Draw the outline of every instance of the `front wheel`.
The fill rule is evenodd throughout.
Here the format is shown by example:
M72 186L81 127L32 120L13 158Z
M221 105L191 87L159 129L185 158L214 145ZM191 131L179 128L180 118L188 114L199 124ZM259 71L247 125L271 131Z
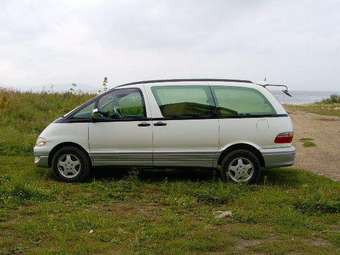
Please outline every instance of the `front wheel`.
M259 180L261 173L261 166L259 160L255 154L250 151L246 150L235 150L226 155L222 162L221 167L221 171L222 179L227 181L231 181L235 183L255 183Z
M69 146L65 146L58 150L53 157L52 162L52 167L57 177L61 180L67 182L77 182L85 180L89 175L91 170L91 166L90 161L87 155L81 150L75 147Z

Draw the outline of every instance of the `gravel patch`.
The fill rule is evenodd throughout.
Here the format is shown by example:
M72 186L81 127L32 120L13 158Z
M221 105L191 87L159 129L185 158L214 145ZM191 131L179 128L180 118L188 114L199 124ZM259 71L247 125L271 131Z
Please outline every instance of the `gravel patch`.
M338 181L340 181L340 117L327 117L316 114L299 111L291 111L290 115L293 121L295 134L294 141L294 146L296 147L297 151L295 167L310 171L317 174L326 176ZM312 138L316 146L310 147L304 147L301 139L307 138L305 137Z

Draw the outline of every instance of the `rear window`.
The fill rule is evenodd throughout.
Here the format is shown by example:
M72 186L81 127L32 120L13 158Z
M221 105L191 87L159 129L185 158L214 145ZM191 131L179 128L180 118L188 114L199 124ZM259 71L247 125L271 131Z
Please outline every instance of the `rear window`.
M154 96L159 106L162 113L163 117L168 118L200 118L209 117L213 115L214 105L212 95L209 86L197 86L191 85L189 86L156 86L151 88Z
M222 117L237 116L242 116L271 115L276 114L276 111L270 103L263 94L256 90L251 88L226 86L213 86L212 90L215 96L218 115Z

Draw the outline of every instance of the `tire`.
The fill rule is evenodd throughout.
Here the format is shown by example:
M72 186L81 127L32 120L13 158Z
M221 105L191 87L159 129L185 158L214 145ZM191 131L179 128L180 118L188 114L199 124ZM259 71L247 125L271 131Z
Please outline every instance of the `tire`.
M52 168L57 178L62 181L67 182L80 182L85 180L89 177L91 170L91 163L89 158L87 154L79 148L71 146L65 146L60 149L53 155L52 162Z
M236 183L245 183L250 184L258 182L261 175L261 165L259 160L257 156L252 152L248 150L241 149L232 151L226 155L222 161L221 166L221 174L222 180L226 181L230 181Z

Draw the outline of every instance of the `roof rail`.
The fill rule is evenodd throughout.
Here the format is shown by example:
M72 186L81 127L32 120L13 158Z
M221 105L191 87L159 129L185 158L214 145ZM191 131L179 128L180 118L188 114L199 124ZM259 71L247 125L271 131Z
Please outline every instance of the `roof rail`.
M130 85L133 85L147 83L152 83L169 82L191 82L210 81L214 81L227 82L231 82L250 83L255 83L249 80L230 79L215 79L203 78L200 78L196 79L167 79L149 80L133 82L128 83L117 86L114 88L122 87Z

